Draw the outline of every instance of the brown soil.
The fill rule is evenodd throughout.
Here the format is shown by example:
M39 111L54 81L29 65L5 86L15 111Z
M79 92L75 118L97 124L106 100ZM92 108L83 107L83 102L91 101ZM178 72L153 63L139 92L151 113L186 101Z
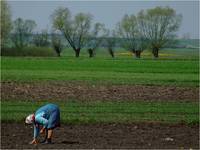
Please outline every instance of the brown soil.
M132 148L141 148L146 149L155 148L162 149L166 148L171 149L180 149L187 148L185 149L193 148L199 149L199 137L198 135L199 131L199 126L189 126L182 124L171 125L155 123L145 123L123 124L106 124L84 125L64 125L59 128L56 128L54 132L53 144L46 144L30 145L29 143L32 139L33 130L32 126L25 126L24 124L14 123L1 123L1 149L26 149L30 148L49 149L53 148L60 149L91 148L89 149L98 148L104 149L117 148L123 149Z
M199 101L199 91L198 87L189 87L155 86L151 86L115 85L95 85L87 84L65 83L56 82L54 83L25 83L5 82L1 82L1 100L13 100L17 99L24 100L70 100L72 99L85 101L85 100L89 101L98 100L106 100L106 101L110 100L121 101L119 100L126 101L140 100L151 101Z

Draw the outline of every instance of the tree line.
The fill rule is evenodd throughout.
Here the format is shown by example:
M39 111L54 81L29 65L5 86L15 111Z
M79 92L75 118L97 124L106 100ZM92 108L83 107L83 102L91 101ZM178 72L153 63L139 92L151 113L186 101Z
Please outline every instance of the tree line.
M157 7L150 9L140 11L136 14L125 14L121 20L117 23L115 29L110 29L106 28L104 24L98 22L94 23L92 14L86 13L78 13L73 18L69 9L64 7L59 7L51 14L50 18L51 18L52 27L49 40L49 32L46 30L42 30L41 33L33 33L33 32L37 25L34 20L23 20L22 18L18 18L12 22L11 18L11 14L10 9L6 1L1 1L2 10L1 17L1 48L6 47L6 43L9 37L16 48L20 48L28 46L30 42L37 46L46 46L51 45L59 57L62 51L64 44L72 48L75 54L75 57L79 57L80 53L83 48L88 48L89 57L95 57L95 52L98 47L106 47L110 55L114 58L114 50L117 44L118 45L129 51L134 54L136 58L140 58L143 51L147 49L151 49L152 54L155 58L159 58L159 50L164 47L168 44L173 42L176 37L176 33L179 28L181 24L182 17L179 13L178 15L175 10L169 7ZM62 40L62 35L66 40L66 42Z

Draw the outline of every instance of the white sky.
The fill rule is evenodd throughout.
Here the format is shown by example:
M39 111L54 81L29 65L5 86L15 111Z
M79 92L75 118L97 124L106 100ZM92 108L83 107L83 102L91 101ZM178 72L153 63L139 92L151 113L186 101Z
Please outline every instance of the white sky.
M186 33L189 33L191 36L191 38L199 38L199 1L149 1L119 1L90 1L52 1L54 0L48 1L26 1L28 0L20 1L13 1L9 0L8 2L11 8L12 14L12 18L13 20L19 17L26 19L31 19L36 21L37 25L37 30L45 29L46 28L50 29L51 25L50 16L56 8L60 6L67 7L71 11L72 15L74 15L80 12L90 13L93 15L95 23L97 21L105 24L110 29L115 27L116 23L120 21L124 14L132 14L132 13L136 14L142 9L146 9L153 8L157 6L169 6L175 9L178 14L182 14L183 17L182 24L179 31L178 30L178 35L181 36Z

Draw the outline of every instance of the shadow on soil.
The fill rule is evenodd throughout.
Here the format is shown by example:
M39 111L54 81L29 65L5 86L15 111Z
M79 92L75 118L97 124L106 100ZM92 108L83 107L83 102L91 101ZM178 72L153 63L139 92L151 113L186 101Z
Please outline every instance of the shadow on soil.
M78 141L63 141L60 143L65 144L82 144Z

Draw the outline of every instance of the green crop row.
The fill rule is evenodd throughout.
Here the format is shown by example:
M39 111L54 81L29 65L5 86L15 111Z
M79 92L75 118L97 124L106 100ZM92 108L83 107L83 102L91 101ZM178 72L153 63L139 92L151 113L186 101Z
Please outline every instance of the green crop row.
M82 81L92 83L98 83L125 84L135 84L158 85L193 86L198 86L199 82L199 65L198 60L154 60L146 59L148 60L118 59L93 59L83 58L79 59L71 58L25 58L1 57L1 77L2 81L43 81Z
M183 122L188 124L193 123L199 123L199 110L198 103L193 102L189 103L173 102L153 102L149 103L145 102L103 102L99 101L95 102L82 102L71 101L67 102L55 102L60 107L61 113L61 121L64 123L109 123L116 122L120 123L133 122L148 122L148 121L152 122L177 123ZM23 122L25 117L29 114L34 112L41 106L47 103L46 101L40 102L34 102L12 101L1 101L1 121L6 121Z

